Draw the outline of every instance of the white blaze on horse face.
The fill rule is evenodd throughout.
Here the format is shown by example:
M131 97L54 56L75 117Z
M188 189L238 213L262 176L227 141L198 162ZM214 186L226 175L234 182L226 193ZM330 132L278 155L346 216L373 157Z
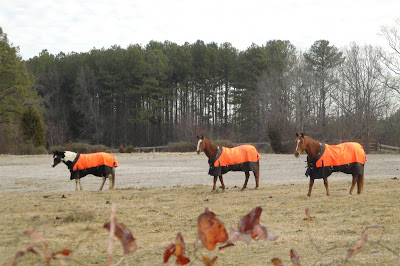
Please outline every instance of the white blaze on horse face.
M200 152L199 148L200 150L200 144L204 141L201 139L199 139L197 146L197 150L195 151Z
M298 151L300 140L301 139L297 140L296 152L297 151Z

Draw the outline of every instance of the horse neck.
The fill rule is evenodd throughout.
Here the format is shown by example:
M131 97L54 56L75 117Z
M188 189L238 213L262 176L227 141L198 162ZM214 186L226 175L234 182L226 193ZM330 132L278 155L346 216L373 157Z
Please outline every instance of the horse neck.
M215 157L218 151L218 146L214 144L208 140L205 139L203 140L205 144L204 152L209 159L210 159Z
M306 148L305 150L307 154L309 159L312 160L319 152L321 148L320 143L317 141L307 136L305 136L306 142Z
M77 153L69 151L65 151L65 158L64 156L63 160L65 163L69 161L72 162L74 161L77 155Z

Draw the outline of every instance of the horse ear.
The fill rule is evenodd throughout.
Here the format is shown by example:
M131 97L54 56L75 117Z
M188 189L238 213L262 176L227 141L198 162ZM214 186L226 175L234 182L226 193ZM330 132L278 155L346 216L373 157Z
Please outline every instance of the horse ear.
M197 135L197 139L200 139L199 135Z
M204 136L202 134L200 138L203 139L204 139Z
M301 133L301 135L304 139L304 133Z
M296 131L296 137L300 136L299 135Z

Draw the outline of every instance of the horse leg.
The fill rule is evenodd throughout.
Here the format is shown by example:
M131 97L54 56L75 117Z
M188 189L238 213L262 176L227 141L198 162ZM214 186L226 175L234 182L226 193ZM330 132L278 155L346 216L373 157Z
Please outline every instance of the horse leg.
M324 183L326 190L327 196L330 196L330 194L329 190L327 177L324 178Z
M243 186L241 190L242 192L247 186L248 180L250 175L249 171L246 171L245 174L245 181Z
M359 175L357 185L357 194L361 194L363 192L364 178L364 171L363 173Z
M219 179L221 183L222 190L225 190L225 185L224 184L222 175L218 177L220 178Z
M109 174L108 176L109 184L109 188L110 190L113 189L113 179L112 174Z
M219 177L215 176L214 177L213 184L213 188L211 192L215 191L216 190L216 186L217 178Z
M83 190L80 179L79 177L78 182L80 189L80 191L84 191Z
M111 175L112 181L112 185L111 189L114 189L115 185L115 166L113 166Z
M309 188L309 190L307 196L310 197L311 195L312 188L314 183L314 179L310 177Z
M102 182L101 186L99 190L102 190L104 185L107 178L106 176L102 176Z
M76 191L80 191L78 189L78 183L80 183L78 178L75 179L76 185Z
M256 190L259 186L260 170L259 166L259 162L257 162L258 167L257 171L253 171L255 177L256 187L255 186Z
M353 190L355 186L356 183L358 183L358 176L357 174L353 174L352 177L352 184L349 192L349 196L351 196L353 192Z

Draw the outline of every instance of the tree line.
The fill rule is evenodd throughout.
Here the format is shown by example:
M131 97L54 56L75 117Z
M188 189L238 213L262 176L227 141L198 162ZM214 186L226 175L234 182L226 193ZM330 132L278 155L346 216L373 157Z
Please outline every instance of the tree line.
M5 33L1 32L1 54L6 53L3 46L13 50L15 67L8 71L2 59L1 78L0 103L1 135L31 141L32 134L24 134L21 117L24 112L33 112L43 124L45 139L47 147L70 142L84 142L115 147L122 145L145 146L163 145L169 142L194 141L197 134L205 134L211 139L228 139L237 143L271 141L276 152L288 152L292 147L295 131L303 132L323 141L361 140L367 142L377 138L385 138L386 144L399 145L398 134L400 111L395 112L396 103L393 99L399 96L396 86L399 76L389 68L388 62L396 63L396 55L386 53L379 47L352 43L347 47L339 49L326 40L317 40L307 51L302 51L286 40L271 40L262 45L253 44L244 51L239 50L229 43L205 43L201 41L180 45L168 41L162 42L152 41L145 45L131 45L125 48L116 45L106 49L93 49L88 52L52 55L45 49L39 55L24 61L18 56L18 48L10 46ZM8 103L10 98L5 87L8 83L21 100ZM13 71L21 76L12 78L6 72ZM10 142L3 142L2 152L7 150ZM15 111L6 111L11 104Z

